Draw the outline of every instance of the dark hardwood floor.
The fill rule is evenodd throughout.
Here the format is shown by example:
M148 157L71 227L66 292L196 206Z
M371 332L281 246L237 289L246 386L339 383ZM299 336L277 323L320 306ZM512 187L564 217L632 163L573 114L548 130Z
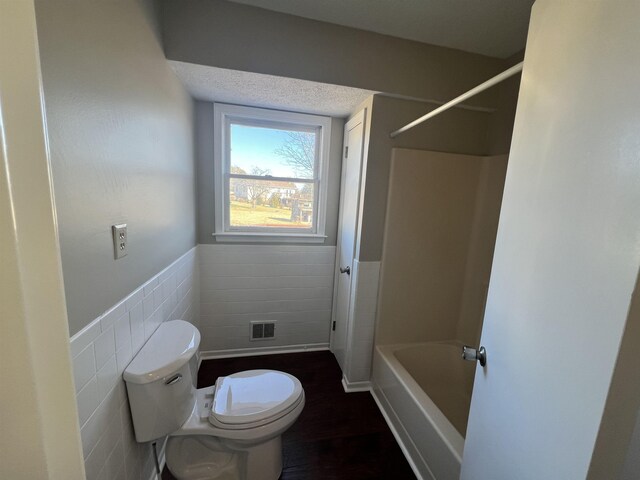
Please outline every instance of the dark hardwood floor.
M283 436L283 471L280 480L353 479L416 479L369 392L345 394L341 385L341 372L335 358L329 351L316 352L232 358L203 361L199 373L198 384L199 388L213 385L218 377L248 369L272 369L287 372L297 377L305 389L306 405L298 420ZM174 478L165 467L162 480L170 480Z

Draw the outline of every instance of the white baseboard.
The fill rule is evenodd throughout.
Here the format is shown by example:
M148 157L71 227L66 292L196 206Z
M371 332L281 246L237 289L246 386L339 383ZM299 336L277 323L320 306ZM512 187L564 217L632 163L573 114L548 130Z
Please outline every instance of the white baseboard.
M275 354L294 353L318 351L324 351L329 350L329 343L323 343L319 344L297 345L287 346L265 347L234 349L207 351L200 351L200 361L205 360L222 358L239 357L265 355Z
M378 397L375 388L370 388L371 394L388 426L411 468L413 472L416 476L417 480L430 480L423 477L412 457L410 451L405 444L403 437L397 429L395 424L389 415L395 416L395 413L387 411L384 405L387 404L386 398L383 403L382 399Z
M341 383L345 392L348 393L358 392L371 391L371 381L349 382L347 378L343 375Z

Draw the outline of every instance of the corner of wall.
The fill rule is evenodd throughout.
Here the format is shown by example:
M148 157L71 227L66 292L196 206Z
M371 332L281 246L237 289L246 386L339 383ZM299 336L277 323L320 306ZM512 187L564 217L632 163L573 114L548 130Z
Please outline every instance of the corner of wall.
M199 273L197 249L196 246L159 273L148 280L71 338L70 342L84 460L87 478L121 478L122 473L128 478L150 478L155 468L150 444L138 444L135 439L125 385L122 374L127 365L162 322L174 319L183 319L197 326L199 305Z

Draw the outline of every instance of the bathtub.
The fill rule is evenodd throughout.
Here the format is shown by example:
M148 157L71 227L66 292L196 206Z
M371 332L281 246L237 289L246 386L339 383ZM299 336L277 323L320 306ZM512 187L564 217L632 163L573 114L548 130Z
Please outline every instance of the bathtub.
M417 476L425 480L459 480L466 427L472 391L475 363L463 361L461 357L461 343L451 341L408 344L387 346L377 346L374 355L372 380L373 396L394 433Z

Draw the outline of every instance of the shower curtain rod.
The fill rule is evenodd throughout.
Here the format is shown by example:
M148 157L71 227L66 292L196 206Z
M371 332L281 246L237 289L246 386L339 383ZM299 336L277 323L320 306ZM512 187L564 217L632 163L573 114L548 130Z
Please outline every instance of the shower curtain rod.
M390 137L393 138L427 120L477 94L485 90L522 71L523 66L523 62L520 62L501 73L448 102L390 134Z

